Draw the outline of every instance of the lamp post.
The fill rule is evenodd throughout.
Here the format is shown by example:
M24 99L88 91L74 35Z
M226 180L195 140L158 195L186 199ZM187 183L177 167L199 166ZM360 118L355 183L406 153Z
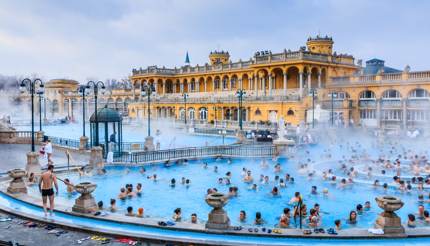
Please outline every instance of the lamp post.
M42 99L43 91L39 91L37 92L39 99L39 130L41 133L42 129Z
M242 89L238 89L236 93L236 95L238 98L238 106L239 118L238 116L239 124L239 128L241 132L243 129L242 109L243 101L243 96L247 93Z
M186 126L187 124L187 101L188 95L187 93L183 93L182 95L184 100L184 113L185 111L184 116L184 122Z
M337 95L334 94L336 93L332 91L331 94L331 124L333 128L334 125L334 99Z
M35 152L35 143L34 120L34 94L40 94L40 95L44 93L44 85L41 79L36 79L32 80L28 78L23 79L20 84L20 89L21 93L28 91L31 96L31 151L27 153L27 164L25 169L28 174L34 173L35 174L41 174L41 168L38 157L39 153Z
M31 150L33 152L35 152L35 143L34 122L34 96L36 93L40 95L44 94L44 85L41 79L34 79L33 81L27 78L23 80L22 81L20 85L20 89L22 93L26 91L26 90L30 92L31 98L31 131L32 135ZM39 84L39 85L36 91L36 88L37 84Z
M222 135L222 144L225 145L225 141L224 140L226 133L227 133L225 129L221 129L223 130L219 130L219 134Z
M85 124L85 97L88 91L86 91L86 86L82 85L78 88L78 94L79 92L82 96L82 114L83 130L83 137L85 137L85 130L86 132Z
M147 97L148 109L147 111L148 115L147 119L148 121L148 132L147 136L145 140L145 149L150 150L154 150L155 148L153 143L153 139L151 136L151 124L150 126L151 120L151 111L150 107L151 99L151 95L156 93L156 91L154 85L149 83L145 81L142 85L141 88L141 96L144 97L146 96Z
M92 88L93 90L95 102L95 121L96 125L95 142L95 146L99 146L99 131L97 107L97 103L99 88L103 94L106 88L103 82L101 81L93 82L95 81L89 81L86 86L86 89L90 89Z

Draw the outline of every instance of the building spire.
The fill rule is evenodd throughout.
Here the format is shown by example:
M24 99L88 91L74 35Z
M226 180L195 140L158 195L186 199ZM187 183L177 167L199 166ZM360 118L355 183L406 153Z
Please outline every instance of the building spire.
M185 61L185 65L190 65L190 61L188 51L186 53Z

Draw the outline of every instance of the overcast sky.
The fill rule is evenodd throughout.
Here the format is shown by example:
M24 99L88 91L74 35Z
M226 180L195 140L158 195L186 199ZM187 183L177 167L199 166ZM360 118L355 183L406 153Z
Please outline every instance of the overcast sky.
M317 34L333 36L335 42L334 49L339 53L353 54L356 58L365 60L376 57L385 60L387 65L401 69L408 63L413 70L430 70L430 1L360 0L351 1L343 0L300 0L294 1L276 0L154 0L150 1L136 0L75 0L71 1L43 0L34 1L18 0L0 0L0 75L30 75L36 73L45 79L60 78L76 79L82 82L89 78L101 79L112 78L121 78L130 74L133 67L144 67L154 65L171 67L183 65L187 50L193 65L207 63L209 51L217 49L228 50L233 61L240 59L247 60L258 50L270 50L274 53L287 49L295 50L304 45L308 36Z

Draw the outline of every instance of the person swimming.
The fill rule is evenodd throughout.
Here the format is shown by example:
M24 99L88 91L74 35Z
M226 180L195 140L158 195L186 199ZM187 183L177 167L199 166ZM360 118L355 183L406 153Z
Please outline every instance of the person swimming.
M243 210L241 210L239 216L239 220L241 223L245 223L247 218L246 216L246 212Z
M290 223L290 216L291 218L290 212L290 208L284 208L283 213L280 217L279 223L279 227L284 228L288 228Z
M279 192L278 187L274 186L271 192L272 195L275 196L279 196L280 195Z

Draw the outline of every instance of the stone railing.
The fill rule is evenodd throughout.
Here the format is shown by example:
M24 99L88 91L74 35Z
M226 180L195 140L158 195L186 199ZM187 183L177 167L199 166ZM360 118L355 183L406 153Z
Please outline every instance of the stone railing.
M369 84L397 83L399 82L402 83L421 82L425 81L426 82L430 82L430 71L412 72L405 71L398 73L392 73L372 75L362 75L352 76L332 77L331 80L331 85L336 86L348 85Z

